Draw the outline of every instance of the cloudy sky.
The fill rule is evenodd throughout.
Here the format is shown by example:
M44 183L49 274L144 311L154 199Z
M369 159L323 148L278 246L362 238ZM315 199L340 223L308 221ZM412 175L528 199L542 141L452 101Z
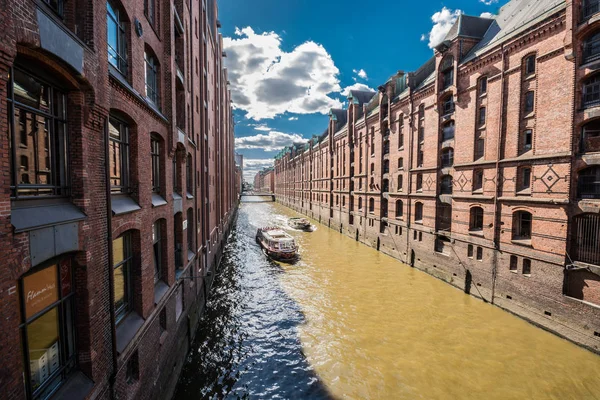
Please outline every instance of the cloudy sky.
M276 153L286 145L307 140L311 136L320 134L326 129L329 109L343 107L348 89L375 89L398 70L414 71L432 55L432 49L444 36L460 13L490 17L508 0L424 0L418 1L380 0L373 2L352 0L219 0L219 18L221 22L235 112L236 132L236 150L245 156L245 179L251 181L258 170L270 165Z

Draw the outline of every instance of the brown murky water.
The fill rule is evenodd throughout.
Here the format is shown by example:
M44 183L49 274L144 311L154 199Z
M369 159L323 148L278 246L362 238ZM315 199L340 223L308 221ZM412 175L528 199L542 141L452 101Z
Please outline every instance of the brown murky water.
M270 342L262 336L260 342L268 355L270 346L292 359L301 358L311 376L306 378L307 385L317 380L322 387L314 397L400 399L600 399L600 357L559 338L497 308L467 295L444 283L318 224L318 229L311 233L289 231L296 237L301 249L301 260L294 265L281 264L281 272L263 285L255 270L238 269L238 296L245 291L244 274L253 276L251 287L258 287L258 293L282 291L281 299L271 293L261 307L287 302L302 315L301 321L281 337L297 336L297 340L283 347L274 334ZM229 373L236 369L243 370L230 393L245 394L249 397L313 398L309 392L302 392L302 374L296 376L295 387L290 387L284 377L298 373L278 365L274 368L281 378L270 386L270 392L251 389L262 377L252 373L252 358L248 356L227 366ZM270 203L242 205L236 234L247 241L242 250L247 257L257 255L252 265L263 259L258 249L247 249L257 226L284 224L287 217L295 215L289 209ZM246 333L238 346L257 346L251 334ZM242 310L236 319L243 321L244 312L252 312L253 318L262 318L258 312ZM269 327L281 311L268 311ZM270 368L269 357L260 366L262 372ZM191 380L195 371L188 367L184 374ZM203 390L202 397L212 397L216 392ZM211 352L204 342L197 352Z

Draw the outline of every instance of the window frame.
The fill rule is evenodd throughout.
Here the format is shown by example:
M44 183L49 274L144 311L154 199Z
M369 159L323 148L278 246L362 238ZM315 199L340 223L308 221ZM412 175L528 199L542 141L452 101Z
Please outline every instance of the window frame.
M478 232L483 231L484 221L484 211L482 207L477 206L471 208L470 211L469 232Z
M114 249L113 251L112 272L114 278L114 271L123 265L123 276L125 281L123 303L118 309L114 300L112 305L114 308L116 324L119 324L133 309L133 299L132 290L133 292L132 272L134 259L133 248L133 239L131 231L126 231L118 237L110 244L114 247L114 242L123 237L123 260L115 264L114 261Z
M54 84L24 68L13 66L10 70L7 94L7 105L9 132L9 140L11 144L10 155L11 174L10 195L11 199L34 199L60 197L67 197L70 193L70 161L67 104L67 95L65 90L61 90ZM34 153L40 153L35 148L39 139L35 137L28 138L28 134L23 135L23 131L19 132L19 143L17 143L16 126L26 123L28 114L37 118L40 117L44 118L44 124L48 124L51 129L46 129L48 135L47 158L43 160L50 165L49 173L51 184L19 183L19 174L21 167L21 157L17 160L17 149L28 147L28 143L23 143L23 138L33 141ZM49 110L45 111L17 101L15 97L15 70L24 75L48 89L47 99ZM40 167L41 161L35 155L33 160L28 160L28 167L33 166L34 182L38 182L36 177L44 171ZM62 107L56 107L56 99L57 95L62 103ZM15 110L19 110L19 121L15 121ZM34 194L19 194L21 190L29 192ZM43 190L50 190L49 194L39 193ZM62 115L56 115L60 110ZM27 173L29 182L32 181Z
M535 110L535 92L532 90L525 92L524 96L523 111L525 116L532 114Z
M487 76L484 76L479 79L479 83L478 87L479 95L480 96L487 94L488 78Z
M151 178L152 184L152 192L157 194L161 194L161 165L160 158L161 154L160 150L161 144L160 140L155 135L151 135L151 162L152 174Z
M21 338L21 350L24 363L24 382L27 398L45 398L62 386L72 372L78 369L78 344L75 302L75 296L72 261L70 256L58 256L33 268L19 278L18 283L19 290L18 295L21 317L19 327ZM58 341L58 348L60 363L56 370L49 373L47 379L34 389L32 381L29 340L28 334L31 324L48 314L56 310ZM27 316L25 301L25 279L31 276L49 269L54 266L56 270L57 300L32 315ZM68 277L61 276L65 266L68 273ZM71 291L65 294L65 290Z
M414 223L423 225L423 203L419 202L416 202L415 205L415 217Z
M106 1L107 9L107 35L108 57L108 62L120 73L124 76L127 76L128 72L128 59L127 54L128 50L127 45L127 35L126 22L122 20L122 11L108 0ZM108 37L109 27L109 20L113 22L118 30L115 33L117 49L114 49L109 43ZM112 57L116 62L116 64L111 61L111 49L112 51Z
M528 77L532 76L536 73L537 65L537 57L534 53L530 55L526 56L524 61L525 69L525 76Z
M112 182L113 177L110 177L111 181L110 188L112 194L128 194L131 192L130 183L130 153L129 149L130 129L128 123L117 117L110 114L109 119L109 125L118 124L119 128L119 139L113 138L110 131L110 125L109 128L109 164L113 157L110 155L111 149L110 143L113 142L120 143L121 147L119 152L121 177L120 176L121 185L113 185ZM109 168L113 168L112 163Z
M487 110L485 106L480 106L478 112L478 127L482 127L486 125L487 115Z
M160 108L160 89L159 85L160 81L160 66L156 57L152 53L145 49L144 55L145 75L145 84L146 98L150 100L153 104Z
M153 249L154 271L154 282L155 286L159 281L161 281L163 276L162 271L163 270L162 255L163 250L162 249L162 235L163 221L164 220L160 219L155 221L152 225L152 235Z
M513 215L512 240L531 240L533 228L533 216L530 212L522 210L518 210ZM528 229L525 229L523 225L524 223L529 225ZM529 218L526 218L528 214Z

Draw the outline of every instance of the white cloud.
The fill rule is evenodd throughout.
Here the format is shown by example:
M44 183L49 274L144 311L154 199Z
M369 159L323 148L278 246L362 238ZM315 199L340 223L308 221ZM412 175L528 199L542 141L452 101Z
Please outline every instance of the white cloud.
M376 91L367 85L360 83L356 83L343 89L342 94L347 97L349 94L351 90L371 91L374 92Z
M446 35L453 25L458 17L463 12L460 10L456 10L452 11L444 6L441 11L436 12L431 18L433 26L430 32L421 36L421 40L424 41L428 40L428 46L432 49L444 40Z
M290 121L297 121L298 119L298 117L291 117L287 119Z
M480 0L481 3L485 3L484 4L489 6L490 5L498 2L498 0Z
M260 131L269 131L272 129L267 126L268 125L260 124L259 124L254 126L254 129Z
M253 182L254 176L261 170L265 168L270 167L274 165L274 159L244 159L244 179L248 182Z
M268 119L287 112L302 114L320 113L325 114L332 108L341 106L340 101L329 95L337 95L341 90L338 77L339 70L323 46L312 41L308 41L287 52L281 48L282 40L276 32L255 33L251 26L242 29L236 28L234 38L224 38L224 49L227 53L226 61L231 85L234 107L246 111L246 117L257 120Z
M235 149L261 149L265 151L277 151L287 146L289 146L295 143L304 143L308 141L299 134L291 134L275 131L271 131L267 134L259 134L252 136L241 137L235 138Z
M368 76L365 70L363 69L358 70L354 69L353 68L353 72L359 76L357 77L359 77L365 80L368 80ZM353 79L356 81L356 78Z
M486 18L491 19L495 17L495 14L488 12L484 12L482 13L481 13L480 17L482 18Z

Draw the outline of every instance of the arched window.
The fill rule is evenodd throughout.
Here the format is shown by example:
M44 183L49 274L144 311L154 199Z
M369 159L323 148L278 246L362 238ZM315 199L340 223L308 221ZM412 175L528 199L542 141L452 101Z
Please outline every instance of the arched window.
M452 194L453 190L453 177L450 175L444 175L441 179L441 194Z
M415 204L415 223L417 223L422 224L423 214L423 204L419 202Z
M444 167L450 167L453 165L454 159L454 152L453 148L449 147L442 150L441 162L441 166Z
M160 144L160 138L155 135L151 135L151 153L152 169L151 173L152 177L152 191L157 194L161 192L161 175L162 171L160 157L161 157Z
M600 58L600 30L591 35L586 38L583 43L583 57L582 62L583 64L591 62L596 60Z
M418 173L416 177L416 190L418 191L422 191L423 181L423 175L420 173Z
M513 219L512 240L530 240L532 232L532 214L526 211L518 211L513 214Z
M358 209L362 209L362 197L359 197L358 202Z
M129 127L127 123L115 117L111 116L109 120L109 156L111 193L129 193L129 169L130 165L129 156Z
M369 201L369 211L370 213L374 213L375 207L375 200L372 198L370 198Z
M536 70L536 56L537 55L533 54L526 57L523 62L524 62L525 75L526 77L535 74Z
M488 78L485 76L484 76L479 79L478 89L478 93L480 96L487 93Z
M396 200L395 209L395 214L396 218L402 218L403 216L403 204L402 200Z
M483 189L483 170L481 169L477 169L473 171L473 189L472 187L473 192L480 191Z
M588 123L582 127L582 133L580 149L581 152L596 152L600 151L600 119L596 119Z
M398 175L397 188L398 191L402 191L403 189L403 175Z
M600 74L595 74L584 81L582 86L583 100L583 104L584 108L596 106L596 105L600 104Z
M398 169L402 169L403 167L403 157L399 157L398 160Z
M600 166L595 166L583 170L579 172L578 177L578 194L579 198L586 199L600 199Z
M443 141L451 139L453 139L455 135L455 122L454 120L450 120L445 123L442 127L442 139Z
M454 57L450 55L443 59L440 65L440 69L442 82L442 91L453 85L454 81Z
M479 231L483 230L483 209L480 207L472 207L470 211L470 221L469 230L472 231Z
M127 58L126 23L125 14L118 8L113 5L111 1L107 1L107 33L108 55L108 60L111 65L123 75L127 77Z

